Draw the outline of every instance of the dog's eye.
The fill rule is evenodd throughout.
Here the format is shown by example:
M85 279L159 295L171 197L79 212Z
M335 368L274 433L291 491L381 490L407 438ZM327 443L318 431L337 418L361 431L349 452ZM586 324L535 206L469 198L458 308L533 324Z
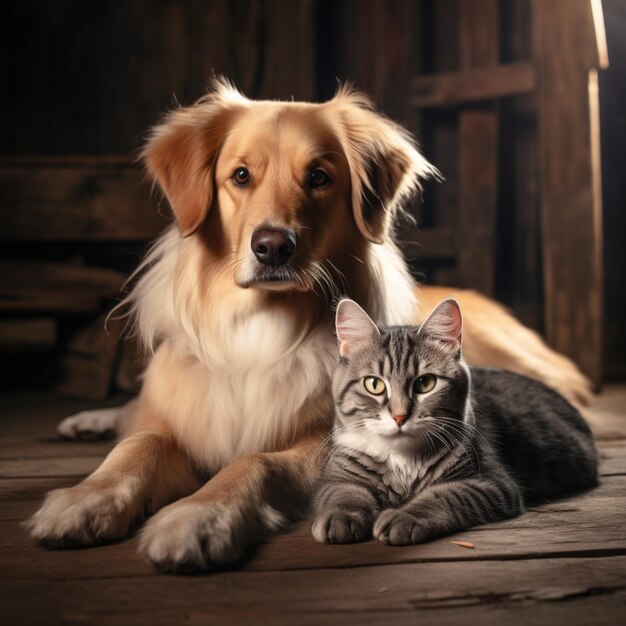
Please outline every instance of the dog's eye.
M324 187L329 183L330 183L330 179L327 173L323 169L315 168L310 171L308 179L308 184L311 189L316 189Z
M239 186L245 186L249 185L251 181L250 174L248 169L244 167L238 167L234 172L232 176L232 180Z

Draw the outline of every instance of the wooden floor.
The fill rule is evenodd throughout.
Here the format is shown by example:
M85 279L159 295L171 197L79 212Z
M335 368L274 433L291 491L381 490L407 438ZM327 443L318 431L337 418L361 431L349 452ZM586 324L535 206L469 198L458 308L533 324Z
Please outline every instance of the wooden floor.
M230 570L202 576L175 577L159 575L136 555L136 538L100 548L68 551L48 551L33 545L19 523L34 511L46 490L69 486L96 467L111 444L62 442L54 436L55 423L67 413L85 408L85 404L46 397L3 398L0 402L0 620L1 626L37 624L126 624L149 625L192 623L223 624L440 624L563 624L572 625L626 624L626 386L612 386L597 400L590 415L602 455L602 485L591 493L536 507L514 521L486 526L453 537L474 544L474 549L459 547L446 538L416 547L392 548L373 542L349 546L322 546L312 540L306 522L261 547L245 564Z

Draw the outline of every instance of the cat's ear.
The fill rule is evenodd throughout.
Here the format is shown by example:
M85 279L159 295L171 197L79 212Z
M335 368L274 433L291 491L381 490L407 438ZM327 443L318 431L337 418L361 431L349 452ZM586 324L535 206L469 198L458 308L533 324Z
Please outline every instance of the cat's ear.
M420 327L419 333L426 333L441 340L449 342L460 347L462 340L462 314L458 302L452 298L448 298L437 305Z
M340 356L345 357L358 346L376 339L380 336L380 332L374 323L364 310L355 302L349 299L344 299L339 302L336 312L336 330L339 346Z

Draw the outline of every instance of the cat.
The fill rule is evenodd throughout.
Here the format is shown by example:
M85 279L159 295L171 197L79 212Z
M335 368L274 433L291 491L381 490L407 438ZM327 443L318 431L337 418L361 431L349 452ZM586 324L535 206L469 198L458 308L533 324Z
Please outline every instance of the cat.
M391 545L415 544L471 528L476 525L515 517L524 511L525 504L598 485L598 458L591 432L579 412L561 396L537 381L507 371L466 366L461 353L462 317L458 303L450 298L440 303L420 327L377 327L360 306L348 298L337 304L336 327L340 357L332 383L336 413L332 444L314 502L313 536L318 542L347 543L374 538Z

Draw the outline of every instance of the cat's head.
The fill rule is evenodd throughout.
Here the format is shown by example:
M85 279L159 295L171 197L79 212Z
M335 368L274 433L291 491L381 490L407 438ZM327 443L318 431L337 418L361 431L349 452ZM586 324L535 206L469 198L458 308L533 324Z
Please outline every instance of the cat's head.
M365 451L380 450L414 450L425 445L455 439L454 432L460 428L466 417L470 386L469 371L461 355L462 317L458 303L452 299L443 300L420 327L402 326L378 328L361 307L352 300L345 299L338 304L336 316L336 330L340 354L340 361L333 379L333 391L336 409L336 435L346 446Z

